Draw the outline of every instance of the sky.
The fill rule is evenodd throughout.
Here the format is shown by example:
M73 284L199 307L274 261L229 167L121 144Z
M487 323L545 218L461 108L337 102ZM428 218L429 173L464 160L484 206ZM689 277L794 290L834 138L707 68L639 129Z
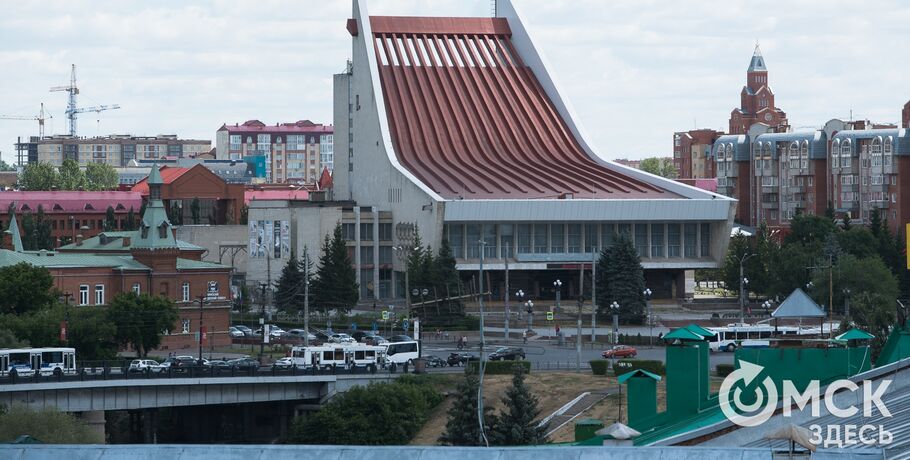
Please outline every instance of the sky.
M609 159L672 155L672 133L697 127L725 130L730 111L739 104L739 95L756 41L760 43L778 106L787 112L791 125L800 130L820 126L833 117L899 123L901 107L910 97L910 63L906 49L910 39L910 6L900 1L789 1L514 0L526 19L526 25L600 156ZM120 104L121 110L82 114L78 123L80 136L176 134L183 138L213 140L219 126L256 118L268 124L306 119L332 124L332 75L343 70L352 50L344 20L352 14L349 0L202 0L198 1L70 0L4 2L0 22L0 115L36 115L42 102L53 117L47 121L46 134L66 133L66 93L48 91L49 87L68 84L71 64L77 64L79 105ZM373 0L368 4L373 15L490 16L490 0ZM37 135L37 121L0 120L0 151L4 160L13 161L15 137Z

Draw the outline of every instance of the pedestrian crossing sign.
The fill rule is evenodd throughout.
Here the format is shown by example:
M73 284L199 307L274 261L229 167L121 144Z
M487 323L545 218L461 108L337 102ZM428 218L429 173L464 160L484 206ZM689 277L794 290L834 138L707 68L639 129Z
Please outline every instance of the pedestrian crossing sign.
M382 312L382 318L385 322L386 321L389 319L389 310L388 312L387 310Z
M547 320L549 321L553 321L554 319L554 314L551 310L551 312L547 312Z

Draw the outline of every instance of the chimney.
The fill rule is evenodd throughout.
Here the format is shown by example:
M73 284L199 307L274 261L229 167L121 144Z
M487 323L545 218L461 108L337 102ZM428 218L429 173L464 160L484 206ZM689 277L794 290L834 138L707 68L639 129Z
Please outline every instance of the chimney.
M76 246L82 246L83 242L83 235L81 234L77 234L76 237Z

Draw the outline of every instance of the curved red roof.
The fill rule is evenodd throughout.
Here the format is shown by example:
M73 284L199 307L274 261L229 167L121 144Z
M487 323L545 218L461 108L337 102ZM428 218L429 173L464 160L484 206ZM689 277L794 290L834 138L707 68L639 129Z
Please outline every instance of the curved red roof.
M530 68L524 64L511 42L511 33L507 20L500 18L452 18L370 17L373 40L392 141L399 161L408 170L444 198L554 198L569 192L576 198L680 198L675 193L609 169L588 156L571 133Z

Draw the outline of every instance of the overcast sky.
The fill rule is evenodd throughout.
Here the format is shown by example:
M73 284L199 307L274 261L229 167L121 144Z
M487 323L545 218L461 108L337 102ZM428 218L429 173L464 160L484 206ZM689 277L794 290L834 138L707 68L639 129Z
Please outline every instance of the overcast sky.
M760 41L778 106L786 111L794 128L817 126L834 117L866 118L879 122L899 122L901 106L910 98L910 53L910 6L900 1L775 1L515 0L526 18L532 37L549 61L552 69L599 153L609 159L671 154L672 132L697 127L726 129L730 110L736 106L756 39ZM254 118L270 123L307 119L331 124L332 74L341 71L350 55L350 38L344 27L352 7L348 0L223 0L195 1L61 0L5 2L0 19L0 115L35 115L43 101L54 118L47 125L47 133L65 133L66 93L48 93L49 86L68 84L71 62L77 65L80 106L119 103L121 110L81 115L79 135L175 133L184 138L212 139L220 125ZM371 14L489 16L489 0L372 0ZM16 136L37 135L37 121L0 121L0 152L10 162Z

